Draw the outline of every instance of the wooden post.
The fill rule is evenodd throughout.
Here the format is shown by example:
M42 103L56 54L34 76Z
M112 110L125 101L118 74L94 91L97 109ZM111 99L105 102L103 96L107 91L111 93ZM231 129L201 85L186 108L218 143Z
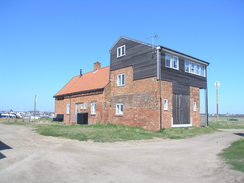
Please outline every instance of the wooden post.
M218 98L218 88L220 85L221 84L217 81L215 82L216 90L216 121L220 120L219 119L219 111Z

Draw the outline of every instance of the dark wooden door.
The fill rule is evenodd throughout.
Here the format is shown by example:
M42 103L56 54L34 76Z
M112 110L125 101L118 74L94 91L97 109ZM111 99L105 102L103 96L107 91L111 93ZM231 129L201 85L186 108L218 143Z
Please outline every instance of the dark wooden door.
M175 125L186 124L190 124L190 99L189 95L175 94L173 94L173 124Z
M77 124L88 124L88 113L77 113Z

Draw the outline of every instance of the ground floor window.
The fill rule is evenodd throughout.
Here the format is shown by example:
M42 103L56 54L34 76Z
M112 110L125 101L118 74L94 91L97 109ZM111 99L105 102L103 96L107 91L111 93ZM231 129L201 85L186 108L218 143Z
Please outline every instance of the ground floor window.
M92 102L91 105L91 114L94 115L96 114L96 102Z
M66 107L66 114L70 114L70 104L67 104Z
M197 103L195 102L193 102L193 111L196 112L197 110Z
M124 109L124 104L120 103L119 103L117 104L116 105L116 115L123 115Z
M167 111L168 109L168 100L166 99L164 99L164 110Z

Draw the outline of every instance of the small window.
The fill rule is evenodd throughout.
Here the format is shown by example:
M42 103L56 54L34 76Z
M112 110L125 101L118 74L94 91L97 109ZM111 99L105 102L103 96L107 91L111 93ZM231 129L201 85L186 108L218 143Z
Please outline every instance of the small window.
M123 115L124 109L124 104L116 104L116 115Z
M94 115L96 114L96 102L92 102L91 105L91 114Z
M126 54L126 50L125 45L118 47L117 50L117 57L120 57L125 55Z
M168 99L164 99L164 110L167 111L168 109Z
M165 59L165 66L169 68L177 69L178 71L179 67L179 60L177 56L169 55L171 54L166 54Z
M193 111L196 112L197 110L197 103L195 102L193 102Z
M67 104L66 107L66 114L70 114L70 104Z
M125 84L125 74L118 74L117 77L117 86L124 86Z

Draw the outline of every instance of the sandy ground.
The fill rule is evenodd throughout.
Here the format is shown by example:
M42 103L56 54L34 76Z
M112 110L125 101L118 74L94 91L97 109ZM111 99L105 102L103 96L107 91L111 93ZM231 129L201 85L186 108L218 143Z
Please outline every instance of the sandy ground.
M230 143L244 137L234 134L235 132L244 133L244 130L228 130L211 134L204 135L188 139L178 140L168 140L158 139L142 141L133 141L113 143L103 143L83 142L60 138L40 136L28 127L7 125L0 124L0 141L11 147L11 149L1 150L2 155L7 157L0 159L0 183L25 182L59 182L127 182L182 182L194 183L197 182L217 183L244 182L244 173L232 170L226 165L223 162L217 155L223 148L227 147Z

